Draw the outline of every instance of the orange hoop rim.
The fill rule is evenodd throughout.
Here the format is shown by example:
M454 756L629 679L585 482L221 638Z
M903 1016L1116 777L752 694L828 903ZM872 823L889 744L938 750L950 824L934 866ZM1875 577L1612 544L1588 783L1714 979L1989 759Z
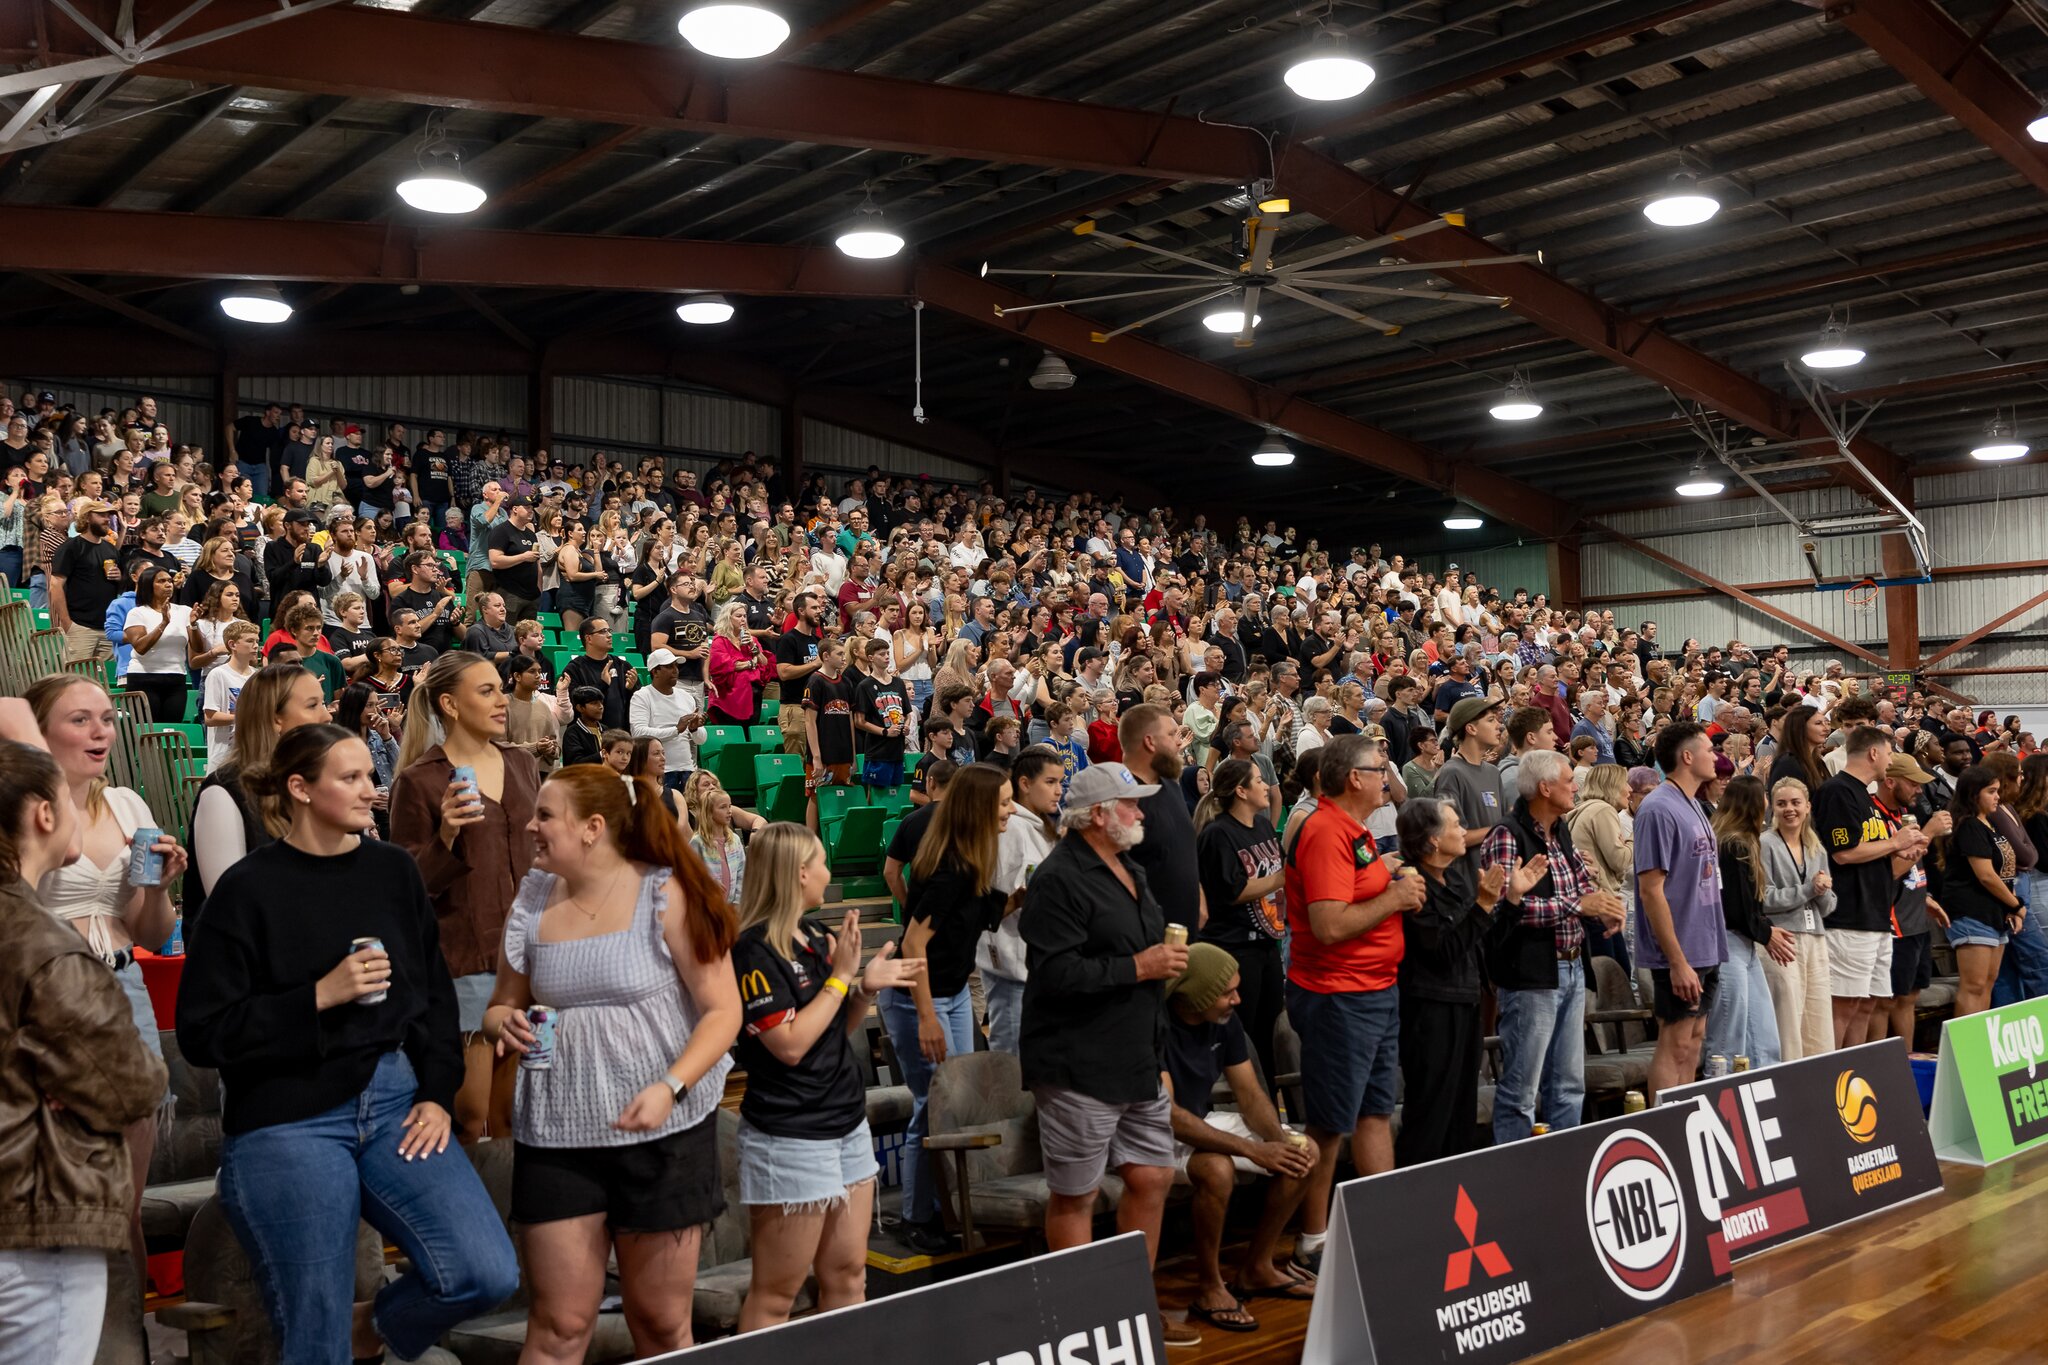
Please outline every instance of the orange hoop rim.
M1866 607L1875 603L1879 590L1876 581L1872 578L1866 577L1851 585L1845 592L1845 599L1851 607Z

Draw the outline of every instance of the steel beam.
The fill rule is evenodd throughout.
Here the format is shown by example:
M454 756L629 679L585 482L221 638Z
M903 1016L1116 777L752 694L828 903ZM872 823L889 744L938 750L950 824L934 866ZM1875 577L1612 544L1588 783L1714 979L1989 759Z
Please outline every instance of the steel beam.
M1638 554L1685 576L1830 646L1844 651L1881 669L1889 667L1885 659L1864 648L1793 615L1736 586L1723 581L1595 520L1590 525Z
M2026 126L2041 113L2041 101L2014 77L1988 49L1931 0L1858 0L1831 8L1831 18L1865 42L1881 58L1982 141L1984 145L2040 190L2048 190L2048 151L2025 135Z
M1927 668L1968 648L2008 623L2048 603L2048 591L2044 591L2030 598L1918 662L1915 667Z

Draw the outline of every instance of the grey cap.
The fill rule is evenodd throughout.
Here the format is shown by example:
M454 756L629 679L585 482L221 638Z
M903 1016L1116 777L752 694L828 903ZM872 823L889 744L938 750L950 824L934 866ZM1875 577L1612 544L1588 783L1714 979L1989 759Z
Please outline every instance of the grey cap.
M1121 763L1105 762L1091 765L1074 776L1070 783L1064 804L1069 808L1080 809L1122 799L1140 799L1151 796L1160 790L1160 785L1140 783L1130 769Z

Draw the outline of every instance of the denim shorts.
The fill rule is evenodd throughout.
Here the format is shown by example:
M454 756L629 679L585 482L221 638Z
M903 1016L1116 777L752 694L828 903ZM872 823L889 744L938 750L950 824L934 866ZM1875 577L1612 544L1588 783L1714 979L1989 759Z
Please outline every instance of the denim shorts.
M1301 1041L1304 1113L1307 1124L1332 1134L1350 1133L1361 1118L1392 1116L1398 1100L1399 1050L1399 994L1397 985L1375 991L1324 993L1308 990L1291 981L1286 986L1287 1014Z
M147 1049L155 1056L162 1058L160 1031L152 1001L147 988L142 968L139 963L132 962L114 974L128 1001L134 1023Z
M458 1010L458 1028L464 1035L481 1031L483 1017L495 988L496 978L494 973L484 972L453 978L453 984Z
M2009 935L2002 926L1995 926L1974 918L1952 915L1947 931L1948 940L1952 947L1971 946L2002 946L2008 941Z
M742 1120L738 1132L740 1202L745 1205L780 1205L787 1213L823 1209L843 1201L852 1187L875 1178L879 1169L873 1152L873 1140L865 1118L855 1130L842 1139L799 1139L764 1133Z

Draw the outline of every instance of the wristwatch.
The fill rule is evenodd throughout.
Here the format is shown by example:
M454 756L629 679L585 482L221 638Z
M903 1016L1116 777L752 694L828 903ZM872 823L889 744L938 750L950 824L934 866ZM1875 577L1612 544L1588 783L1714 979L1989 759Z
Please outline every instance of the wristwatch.
M686 1083L676 1077L671 1073L664 1073L663 1080L670 1090L674 1100L679 1103L683 1093L688 1087Z

